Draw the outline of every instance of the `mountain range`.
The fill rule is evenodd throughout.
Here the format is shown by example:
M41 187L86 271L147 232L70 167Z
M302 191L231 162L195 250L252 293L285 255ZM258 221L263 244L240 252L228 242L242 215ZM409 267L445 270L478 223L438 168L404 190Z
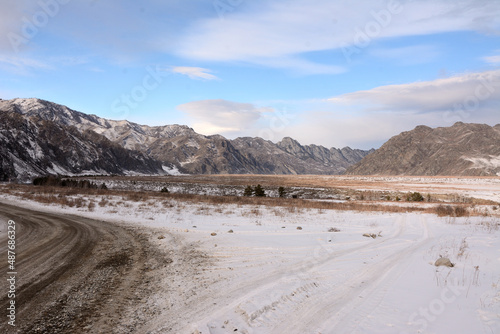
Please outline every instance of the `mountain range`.
M241 137L231 140L219 135L205 136L184 125L146 126L124 120L110 120L76 111L62 105L39 99L24 99L0 100L0 180L18 179L27 180L38 175L54 174L65 175L98 174L137 174L158 175L183 173L188 174L298 174L401 175L500 176L500 125L470 124L459 122L450 127L431 128L427 126L418 126L413 130L404 132L391 138L377 150L362 150L346 147L341 149L312 145L302 145L292 138L286 137L276 143L260 138Z
M359 162L348 169L346 174L357 175L413 175L448 176L500 176L500 124L493 126L458 122L450 127L431 128L426 126L418 126L413 130L405 132L393 137L373 153L367 156Z
M196 174L341 174L374 150L360 150L347 147L339 149L313 145L302 145L294 139L287 137L277 143L258 138L243 137L231 140L219 135L205 136L184 125L146 126L124 120L120 121L110 120L76 111L62 105L35 98L24 99L0 100L0 180L27 179L37 175L54 174L67 175L90 174L173 174L177 173Z

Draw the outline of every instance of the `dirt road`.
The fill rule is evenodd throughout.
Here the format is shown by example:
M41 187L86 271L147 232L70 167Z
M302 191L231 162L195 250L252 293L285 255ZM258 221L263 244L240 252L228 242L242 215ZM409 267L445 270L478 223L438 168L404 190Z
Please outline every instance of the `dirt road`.
M0 262L0 271L2 275L2 294L0 298L0 307L3 311L0 327L0 333L140 333L143 325L160 312L147 300L155 291L154 271L168 265L171 260L152 246L141 232L123 228L109 223L68 215L36 212L0 203L1 232L0 237L0 252L4 257ZM7 282L5 278L9 270L7 260L7 235L5 231L8 219L16 222L16 323L16 327L7 324L6 310L10 302L7 293Z

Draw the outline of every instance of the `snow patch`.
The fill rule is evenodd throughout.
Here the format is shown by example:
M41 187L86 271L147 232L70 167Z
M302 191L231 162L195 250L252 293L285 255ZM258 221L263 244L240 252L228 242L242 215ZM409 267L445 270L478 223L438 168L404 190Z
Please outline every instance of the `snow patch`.
M185 175L181 173L176 166L169 167L167 166L162 165L162 168L167 174L172 175Z
M472 168L488 168L492 169L499 168L500 166L500 156L494 156L490 155L489 158L471 158L463 157L464 160L470 161L474 164Z
M52 168L47 168L47 172L50 174L63 175L70 175L71 173L67 170L57 164L53 163L52 164Z
M193 148L199 149L200 147L199 143L194 140L195 139L190 138L186 143L186 146L191 147L195 147Z

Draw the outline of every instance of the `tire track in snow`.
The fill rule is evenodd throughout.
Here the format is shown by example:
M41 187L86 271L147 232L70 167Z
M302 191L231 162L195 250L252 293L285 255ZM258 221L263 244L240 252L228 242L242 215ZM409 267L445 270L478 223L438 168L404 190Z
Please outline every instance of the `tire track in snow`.
M230 327L227 318L237 322L232 326L248 333L268 333L273 327L277 327L276 333L290 331L297 332L296 326L281 331L279 324L286 322L291 313L296 316L298 310L307 308L305 319L317 319L317 308L306 306L331 295L331 291L337 291L338 287L349 284L353 277L359 274L359 268L354 268L347 270L327 270L323 267L336 263L343 262L348 263L354 259L361 259L367 256L357 255L361 251L369 254L383 245L392 241L396 241L404 233L406 225L401 215L396 222L397 228L392 236L376 239L371 243L339 251L323 250L327 253L312 259L306 259L290 265L298 270L280 270L257 280L249 280L248 286L241 289L248 292L237 298L227 305L214 312L203 320L197 322L208 324L199 328L214 333L228 333Z

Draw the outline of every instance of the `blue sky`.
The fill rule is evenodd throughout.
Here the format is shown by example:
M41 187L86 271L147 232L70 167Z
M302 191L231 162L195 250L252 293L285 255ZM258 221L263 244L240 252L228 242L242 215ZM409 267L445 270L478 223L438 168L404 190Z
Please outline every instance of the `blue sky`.
M241 136L259 136L276 142L289 135L304 144L316 144L331 147L376 148L392 136L422 124L430 126L450 126L456 121L497 124L500 102L500 0L392 0L388 1L280 0L146 0L142 1L120 0L0 0L0 98L35 97L66 105L73 109L111 119L125 119L147 125L186 124L203 134L219 133L229 138Z

